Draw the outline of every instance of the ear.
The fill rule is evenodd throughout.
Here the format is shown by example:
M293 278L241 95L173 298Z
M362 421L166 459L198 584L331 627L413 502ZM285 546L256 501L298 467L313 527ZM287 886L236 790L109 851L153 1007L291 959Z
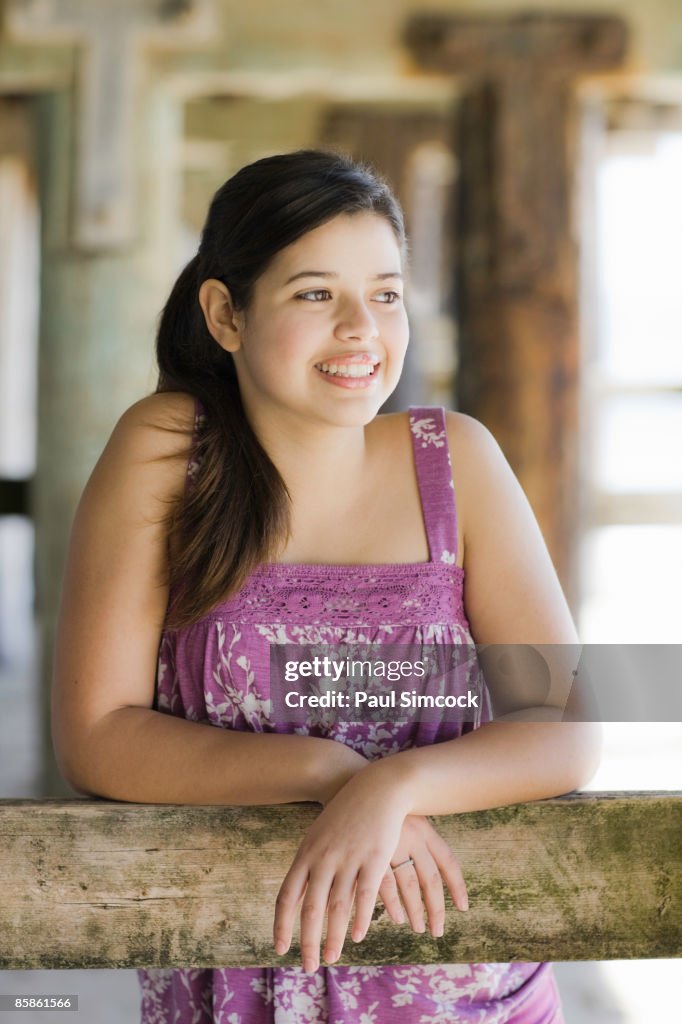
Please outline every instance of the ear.
M201 284L198 295L200 305L202 309L208 330L212 336L225 351L234 352L241 348L244 325L244 319L241 313L235 311L229 289L220 281L216 279L207 279Z

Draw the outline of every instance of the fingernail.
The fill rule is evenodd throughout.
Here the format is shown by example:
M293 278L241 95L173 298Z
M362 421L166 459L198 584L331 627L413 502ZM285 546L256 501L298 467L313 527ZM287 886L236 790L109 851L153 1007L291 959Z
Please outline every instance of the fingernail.
M357 943L361 941L363 937L363 933L362 932L358 930L354 930L352 933L352 937L353 941Z
M442 937L443 933L443 926L436 926L432 933L433 938L437 938Z
M325 959L328 963L332 963L337 960L339 955L336 950L329 950L325 955Z
M401 910L400 910L397 916L397 923L401 924L405 923L406 919L405 913Z
M278 940L275 945L275 950L277 955L283 955L287 949L286 945L283 940Z
M304 961L303 965L305 973L311 973L315 972L316 968L316 964L313 958L307 957Z
M461 897L460 904L460 908L464 911L468 910L469 908L468 896L465 894Z

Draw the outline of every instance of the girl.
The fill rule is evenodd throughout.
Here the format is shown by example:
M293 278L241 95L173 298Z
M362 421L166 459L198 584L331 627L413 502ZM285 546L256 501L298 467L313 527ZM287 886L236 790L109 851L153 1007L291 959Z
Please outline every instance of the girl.
M432 936L444 934L444 883L461 912L467 909L466 889L456 857L427 817L499 806L562 794L584 784L596 769L598 738L581 723L491 722L488 706L475 722L353 724L328 719L298 730L273 718L269 687L270 643L512 643L573 644L577 634L529 504L492 435L472 417L435 408L377 415L398 382L409 336L404 290L408 250L400 208L386 183L368 166L331 152L304 150L257 160L229 179L213 199L197 254L182 272L162 313L157 343L159 386L122 415L85 489L74 520L59 622L53 702L54 741L62 772L79 793L135 802L244 805L315 801L322 805L282 884L274 917L274 944L279 955L287 951L300 904L302 969L140 970L143 1024L251 1024L256 1021L384 1024L453 1021L540 1024L563 1021L550 963L474 964L359 968L320 966L320 951L330 966L340 957L355 900L352 939L363 940L379 893L392 919L425 931L423 899Z

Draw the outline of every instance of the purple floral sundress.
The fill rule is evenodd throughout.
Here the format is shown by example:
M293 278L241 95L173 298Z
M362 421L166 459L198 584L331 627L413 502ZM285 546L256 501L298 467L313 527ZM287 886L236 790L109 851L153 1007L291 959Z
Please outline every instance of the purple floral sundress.
M350 723L323 716L304 728L272 721L269 694L269 644L274 643L321 644L329 643L474 644L463 606L464 570L457 566L457 518L444 409L410 407L409 426L431 560L427 563L366 565L264 564L257 567L240 592L182 631L161 633L155 706L161 712L230 729L266 732L292 732L331 737L373 760L415 746L451 740L491 719L487 696L478 720L464 722ZM298 968L140 969L141 1024L465 1024L564 1024L551 963L514 962L359 967L322 966L311 975ZM195 440L204 422L204 409L196 402ZM191 455L186 484L190 487L198 464Z

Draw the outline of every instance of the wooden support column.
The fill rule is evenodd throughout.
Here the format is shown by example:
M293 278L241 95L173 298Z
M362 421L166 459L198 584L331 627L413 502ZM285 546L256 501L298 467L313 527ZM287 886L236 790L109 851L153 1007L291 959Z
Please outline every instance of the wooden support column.
M580 157L578 106L573 87L580 75L617 68L624 58L626 35L624 22L613 17L530 14L512 17L419 16L410 22L404 40L421 68L457 75L461 96L455 135L459 170L457 261L459 365L456 387L456 407L482 421L495 435L523 486L536 515L568 599L575 612L579 589L577 555L580 426L578 416L580 350L578 249L575 183Z
M420 244L439 209L440 194L424 196L418 206L411 203L410 164L420 148L426 146L439 147L442 154L451 153L452 115L453 98L447 109L402 107L395 104L382 108L377 105L331 105L321 125L321 143L351 153L354 158L371 162L388 179L402 206L415 264L415 272L428 271L437 279L442 257L438 238L430 237L428 255ZM441 311L434 303L434 298L439 298L438 286L431 281L429 292L418 278L412 280L411 303L409 310L411 338L398 387L381 408L383 412L403 410L410 404L429 404L430 398L428 372L430 349L439 340L421 332L428 325L432 327Z
M154 334L157 318L178 267L176 237L180 206L180 163L177 157L182 131L182 106L152 66L139 59L142 47L203 47L210 0L185 0L172 4L146 0L48 0L7 0L2 56L76 46L73 76L41 92L37 102L41 225L41 295L39 353L37 470L31 497L36 529L36 605L41 683L42 747L45 753L40 791L46 795L65 795L71 792L56 770L50 736L50 693L56 621L70 526L82 488L123 408L152 390L154 383ZM21 88L20 75L12 87Z

